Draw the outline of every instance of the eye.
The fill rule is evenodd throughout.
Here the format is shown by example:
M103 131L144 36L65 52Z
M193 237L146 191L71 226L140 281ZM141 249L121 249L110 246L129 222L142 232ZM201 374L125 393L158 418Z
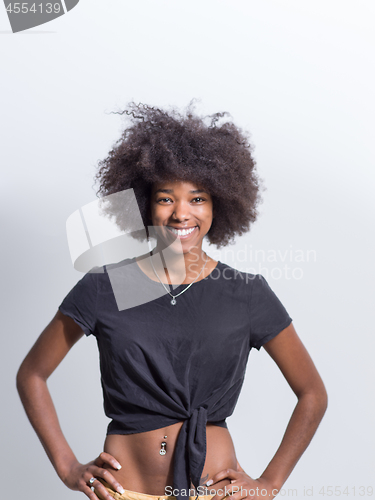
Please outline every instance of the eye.
M173 200L170 199L172 198L159 198L155 201L157 201L157 203L167 203Z
M205 198L201 197L197 197L192 200L194 203L194 201L198 203L202 203L202 202L206 201Z

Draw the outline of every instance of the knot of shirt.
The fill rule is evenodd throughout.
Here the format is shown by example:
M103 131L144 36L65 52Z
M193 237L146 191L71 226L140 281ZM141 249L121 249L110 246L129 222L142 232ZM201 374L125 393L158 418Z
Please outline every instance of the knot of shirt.
M180 500L185 500L189 495L190 481L196 489L199 486L205 462L206 454L206 438L207 408L200 406L192 411L190 417L185 420L181 428L176 442L174 462L174 474L173 489L177 491L175 496Z

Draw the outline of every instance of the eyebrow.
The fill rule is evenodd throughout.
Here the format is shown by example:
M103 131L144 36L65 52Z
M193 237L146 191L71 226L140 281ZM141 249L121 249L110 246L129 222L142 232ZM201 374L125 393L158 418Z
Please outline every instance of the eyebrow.
M173 189L157 189L154 194L161 193L171 194L173 193ZM195 189L197 190L190 190L189 193L194 194L204 193L208 194L208 192L204 190L200 189Z

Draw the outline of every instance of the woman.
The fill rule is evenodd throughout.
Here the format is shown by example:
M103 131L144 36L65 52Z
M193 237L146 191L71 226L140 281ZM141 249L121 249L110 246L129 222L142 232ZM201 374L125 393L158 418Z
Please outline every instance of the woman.
M69 488L83 492L91 499L150 500L150 495L167 497L172 494L181 500L188 496L205 495L218 500L231 494L234 499L275 497L309 443L326 409L327 396L321 379L295 331L290 317L262 276L242 273L209 257L202 249L203 237L220 247L247 231L256 217L259 198L259 182L247 137L231 123L218 124L224 113L213 115L209 125L189 108L186 116L132 103L125 112L134 119L100 167L97 177L100 183L99 194L106 195L133 188L147 233L156 239L156 247L146 254L86 274L63 301L56 315L41 335L20 367L17 378L18 389L27 414L59 476ZM249 351L262 346L276 362L298 400L279 448L261 476L254 480L239 466L225 419L233 412L242 384ZM96 336L100 353L105 413L111 418L103 452L89 464L79 464L61 431L46 381L68 352L84 334ZM148 298L124 307L116 290L116 283L132 297L135 290L143 290ZM109 206L108 210L123 229L132 225L119 206Z

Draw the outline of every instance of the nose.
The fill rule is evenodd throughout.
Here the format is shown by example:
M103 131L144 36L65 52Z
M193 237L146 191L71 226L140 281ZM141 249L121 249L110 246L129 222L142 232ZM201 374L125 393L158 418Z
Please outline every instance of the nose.
M175 220L183 221L189 219L190 210L189 208L189 204L184 202L185 201L179 201L174 204L173 210L172 217Z

